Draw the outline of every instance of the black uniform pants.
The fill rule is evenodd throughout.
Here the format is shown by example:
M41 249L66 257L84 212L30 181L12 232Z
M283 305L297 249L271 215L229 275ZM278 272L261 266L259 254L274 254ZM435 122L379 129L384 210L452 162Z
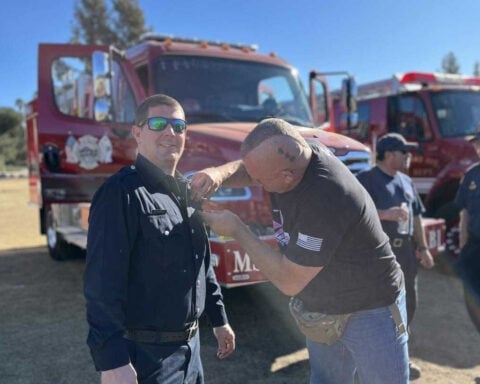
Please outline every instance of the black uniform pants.
M137 372L138 384L203 384L204 380L203 369L200 357L200 345L199 332L189 342L179 343L163 343L159 344L149 343L141 343L136 341L128 340L127 341L131 362Z
M462 249L458 260L456 264L457 270L466 288L472 293L479 304L480 304L480 242L470 238Z
M410 325L416 311L417 305L417 285L418 263L411 237L407 236L403 236L396 238L391 238L390 241L393 251L400 265L404 275L406 295L407 321L407 326Z

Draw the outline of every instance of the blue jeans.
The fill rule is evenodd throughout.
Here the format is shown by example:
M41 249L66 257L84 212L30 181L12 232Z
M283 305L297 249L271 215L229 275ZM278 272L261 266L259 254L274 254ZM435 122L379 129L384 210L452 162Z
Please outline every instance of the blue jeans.
M311 371L310 384L350 384L354 382L355 371L361 384L405 384L409 383L408 352L408 332L399 334L389 308L382 307L377 309L359 311L352 314L342 337L330 346L312 341L307 338L307 342ZM407 318L405 300L405 293L403 290L397 298L396 302L399 308L402 320L406 330Z

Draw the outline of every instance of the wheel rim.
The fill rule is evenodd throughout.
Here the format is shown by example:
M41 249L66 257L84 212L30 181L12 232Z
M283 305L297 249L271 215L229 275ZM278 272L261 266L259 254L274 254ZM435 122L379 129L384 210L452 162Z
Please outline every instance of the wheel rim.
M48 246L51 250L55 249L55 248L57 244L57 235L55 223L53 218L53 214L51 210L49 210L47 214L47 232L46 230L47 242Z
M54 228L50 227L47 230L47 239L48 245L50 249L54 249L57 243L57 236L56 231Z

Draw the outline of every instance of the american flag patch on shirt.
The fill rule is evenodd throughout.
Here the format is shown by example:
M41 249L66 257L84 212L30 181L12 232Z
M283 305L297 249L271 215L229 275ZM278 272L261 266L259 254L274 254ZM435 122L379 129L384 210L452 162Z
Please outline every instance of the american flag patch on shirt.
M320 251L323 240L323 239L307 235L299 232L298 234L298 238L296 244L297 245L308 250L315 251L317 252Z

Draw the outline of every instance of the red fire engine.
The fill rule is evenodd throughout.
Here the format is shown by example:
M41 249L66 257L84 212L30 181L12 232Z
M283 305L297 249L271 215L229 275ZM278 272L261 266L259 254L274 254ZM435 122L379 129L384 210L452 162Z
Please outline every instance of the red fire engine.
M89 203L95 191L106 178L121 167L132 163L136 155L136 144L130 134L136 105L148 95L163 93L173 96L183 104L189 125L185 151L178 169L187 175L206 167L214 166L239 158L240 143L257 122L266 116L278 116L294 124L304 136L321 142L327 146L354 172L369 167L371 159L369 149L356 140L315 127L307 97L295 70L286 62L272 54L259 54L254 46L155 35L149 34L138 45L125 52L106 46L59 44L41 44L39 48L38 83L38 97L31 102L27 122L29 177L31 201L38 204L42 234L46 234L50 255L55 259L66 259L79 248L85 248ZM208 203L211 207L223 207L233 210L266 242L275 245L272 228L268 195L261 188L220 188ZM218 279L223 286L231 287L264 281L264 277L241 247L230 239L222 239L212 233L210 241ZM439 227L432 227L435 236ZM439 244L431 242L433 249Z
M409 172L423 198L427 211L427 216L444 218L447 224L446 247L452 257L458 257L458 209L453 202L461 178L468 167L479 160L473 147L469 141L480 123L480 78L448 74L412 72L395 75L389 79L357 86L357 118L354 124L346 124L346 112L338 99L336 103L337 132L348 135L370 146L374 152L377 137L389 132L400 132L407 140L419 143L419 149L413 152L411 167Z

